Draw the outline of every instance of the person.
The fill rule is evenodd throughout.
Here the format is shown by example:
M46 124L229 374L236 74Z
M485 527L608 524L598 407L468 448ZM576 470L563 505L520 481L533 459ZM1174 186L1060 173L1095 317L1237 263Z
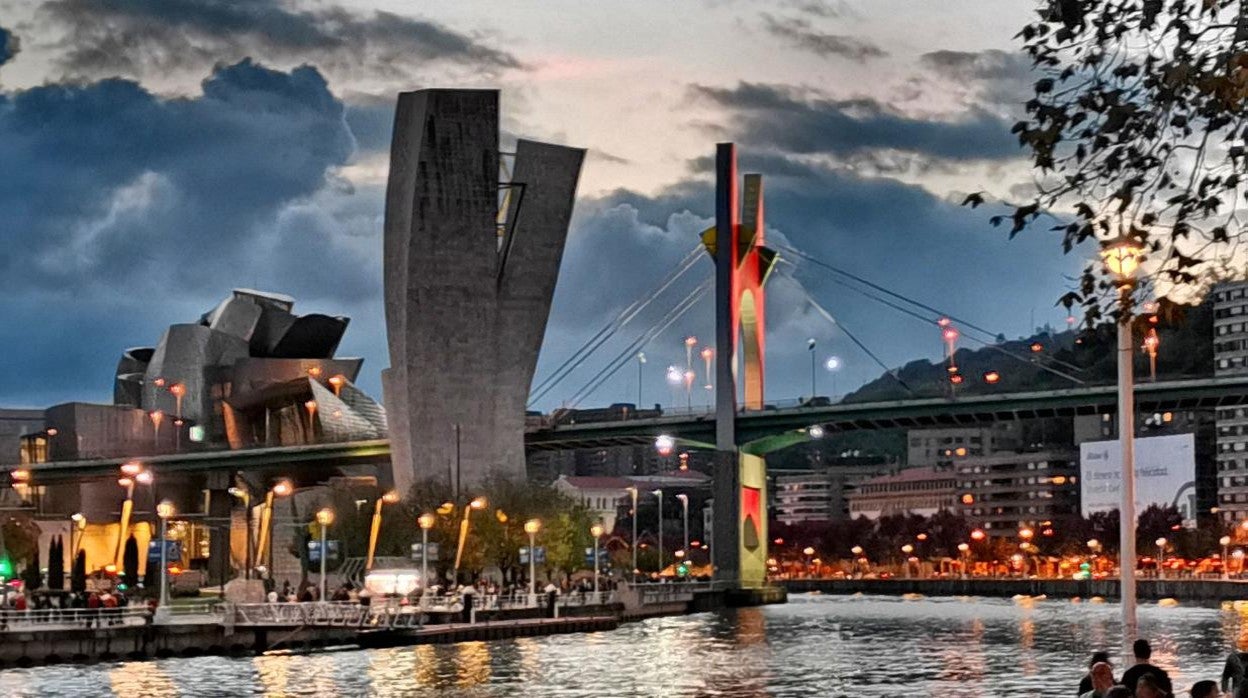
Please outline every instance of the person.
M1212 680L1204 680L1194 683L1189 691L1191 698L1221 698L1221 693L1219 690L1217 682Z
M1140 678L1146 674L1154 676L1157 685L1167 694L1173 692L1172 684L1167 672L1149 662L1151 655L1151 647L1146 639L1137 639L1133 645L1133 653L1135 660L1135 664L1124 672L1121 679L1121 684L1133 691Z
M1080 696L1092 690L1091 668L1098 663L1104 663L1110 665L1112 673L1112 665L1110 661L1108 652L1102 651L1098 651L1093 653L1088 665L1089 670L1080 681L1077 695ZM1115 682L1111 681L1111 685Z
M1163 690L1155 675L1149 673L1145 673L1138 678L1134 694L1136 698L1168 698L1169 692Z
M1114 687L1114 682L1111 665L1107 662L1095 662L1089 669L1090 690L1080 694L1080 698L1105 698L1109 690Z
M552 618L556 617L556 607L559 588L552 583L549 583L545 588L545 592L547 596L547 617Z
M1120 685L1115 685L1105 693L1104 698L1133 698L1133 694L1126 686Z

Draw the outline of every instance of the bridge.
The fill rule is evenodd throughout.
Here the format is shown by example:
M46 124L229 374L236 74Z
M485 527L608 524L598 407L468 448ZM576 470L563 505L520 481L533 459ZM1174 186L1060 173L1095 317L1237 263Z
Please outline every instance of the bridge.
M1055 390L1006 393L950 398L934 398L790 407L740 411L737 420L739 438L744 442L779 436L819 424L828 433L877 429L976 426L1000 421L1117 413L1116 386L1104 385ZM235 450L224 450L162 455L144 459L144 464L157 473L224 471L270 472L274 477L287 477L311 470L324 472L385 464L390 456L388 439ZM713 441L716 420L710 412L664 415L659 417L564 424L542 419L526 427L525 444L530 452L652 443L660 433L691 441ZM1142 413L1214 409L1248 404L1248 375L1139 384L1136 388L1137 407ZM27 466L33 484L53 484L93 478L114 478L125 458L41 463Z

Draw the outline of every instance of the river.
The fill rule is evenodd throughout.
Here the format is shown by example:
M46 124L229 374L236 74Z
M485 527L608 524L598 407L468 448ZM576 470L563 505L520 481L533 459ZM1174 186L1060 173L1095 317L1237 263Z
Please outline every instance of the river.
M89 665L66 665L0 671L0 696L335 696L755 696L1072 696L1092 651L1107 648L1117 659L1120 625L1116 604L1060 600L792 595L787 605L656 619L624 625L618 631L480 643L237 658L211 657ZM1248 608L1150 605L1140 606L1140 632L1154 643L1154 662L1168 670L1182 695L1195 679L1218 679L1227 651L1248 638Z

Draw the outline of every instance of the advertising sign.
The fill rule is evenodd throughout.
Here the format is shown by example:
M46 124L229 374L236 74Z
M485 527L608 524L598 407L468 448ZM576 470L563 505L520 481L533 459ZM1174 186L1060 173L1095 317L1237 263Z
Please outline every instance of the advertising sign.
M427 550L427 562L436 562L439 558L439 543L429 543ZM422 561L422 543L413 543L411 546L411 559L414 561Z
M166 552L166 561L169 563L180 563L182 559L181 542L174 540L165 540ZM148 545L147 558L148 564L160 565L161 556L161 546L159 540L151 540Z
M534 564L540 565L546 563L546 549L542 546L535 546ZM529 564L529 547L519 547L519 563L523 565Z
M1176 506L1189 527L1195 524L1195 468L1194 435L1190 434L1135 438L1135 498L1137 515L1150 505ZM1080 445L1081 465L1081 513L1085 517L1092 513L1119 509L1121 502L1120 484L1122 468L1120 441L1086 442Z

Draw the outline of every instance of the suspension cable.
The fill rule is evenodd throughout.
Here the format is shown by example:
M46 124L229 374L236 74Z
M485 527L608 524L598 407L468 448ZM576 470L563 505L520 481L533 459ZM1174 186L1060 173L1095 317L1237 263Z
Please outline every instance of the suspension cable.
M710 289L713 282L713 278L707 278L694 289L662 318L617 355L602 369L589 380L570 400L570 407L575 407L627 364L636 351L646 346L699 302Z
M669 288L694 265L700 256L702 248L700 245L693 248L671 273L648 294L639 298L619 313L565 360L559 367L531 391L528 402L530 406L542 398L561 382L659 296Z

